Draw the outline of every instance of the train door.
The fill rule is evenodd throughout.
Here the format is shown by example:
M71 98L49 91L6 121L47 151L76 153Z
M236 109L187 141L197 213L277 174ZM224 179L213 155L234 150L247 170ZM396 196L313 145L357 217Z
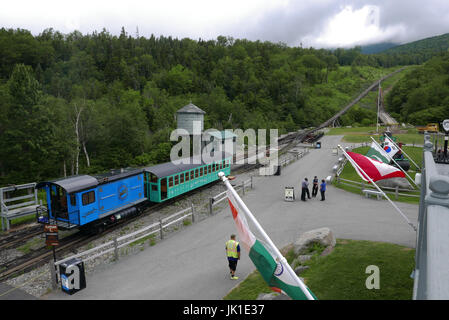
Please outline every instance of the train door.
M148 189L148 195L145 196L152 201L158 202L160 201L159 188L159 181L157 176L151 173L147 173L148 177L147 176L148 183L147 181L148 186L146 190Z
M163 178L160 180L161 196L161 200L163 200L167 199L167 178Z
M68 217L67 195L64 189L56 185L52 185L50 188L50 192L51 212L54 219L62 220L66 220L69 218Z

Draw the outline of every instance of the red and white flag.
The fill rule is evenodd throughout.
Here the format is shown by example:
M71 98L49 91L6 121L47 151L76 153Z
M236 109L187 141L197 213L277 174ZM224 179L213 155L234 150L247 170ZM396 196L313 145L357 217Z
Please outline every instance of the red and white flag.
M363 180L367 182L370 182L369 178L375 182L379 180L400 177L405 178L405 174L397 168L379 161L372 159L360 154L352 152L347 152L347 154L350 158L350 163L352 164L356 171ZM359 169L360 167L363 171L363 172ZM369 177L368 179L367 174Z

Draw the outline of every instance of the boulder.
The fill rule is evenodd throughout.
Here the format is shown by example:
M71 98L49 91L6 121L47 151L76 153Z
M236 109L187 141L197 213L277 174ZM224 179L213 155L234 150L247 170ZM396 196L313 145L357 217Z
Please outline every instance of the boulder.
M379 180L375 183L380 187L385 187L394 188L397 186L402 189L408 189L412 190L414 189L413 187L406 178L396 177L395 178L391 178L387 179Z
M310 268L309 266L301 266L301 265L297 267L294 270L294 272L298 275L299 275L306 270Z
M332 232L329 228L325 227L323 228L316 229L304 233L295 241L294 246L294 251L295 255L299 255L307 251L307 249L315 243L317 243L325 247L330 246L334 247L336 243L336 239Z

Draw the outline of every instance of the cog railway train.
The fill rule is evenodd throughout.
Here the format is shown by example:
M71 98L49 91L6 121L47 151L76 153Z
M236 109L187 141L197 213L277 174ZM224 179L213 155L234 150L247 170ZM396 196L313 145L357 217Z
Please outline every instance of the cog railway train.
M38 183L36 187L46 191L47 208L38 208L37 215L38 222L42 224L57 224L60 229L70 229L77 228L91 232L100 233L106 227L126 217L139 214L150 203L160 203L176 197L218 180L218 172L223 171L226 176L230 174L232 156L223 153L206 163L200 159L196 161L191 157L188 164L174 164L170 162L144 168L132 168L113 170L106 174L96 175L79 175L66 178Z

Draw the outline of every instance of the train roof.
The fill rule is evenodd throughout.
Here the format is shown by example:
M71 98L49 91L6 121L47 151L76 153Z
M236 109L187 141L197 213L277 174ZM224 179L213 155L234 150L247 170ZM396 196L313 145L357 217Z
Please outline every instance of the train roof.
M174 174L193 169L197 167L223 160L231 157L231 155L223 152L222 153L214 155L210 160L206 162L200 157L192 157L183 159L179 161L181 163L177 163L169 162L160 164L150 167L144 168L144 171L149 172L155 175L159 178L170 176Z
M36 188L41 188L49 184L54 184L59 186L64 189L67 193L71 193L76 192L95 187L101 184L114 181L138 174L143 172L143 169L128 168L124 169L112 170L110 172L102 174L92 176L88 175L80 175L72 176L67 178L59 179L48 181L41 182L36 185Z

